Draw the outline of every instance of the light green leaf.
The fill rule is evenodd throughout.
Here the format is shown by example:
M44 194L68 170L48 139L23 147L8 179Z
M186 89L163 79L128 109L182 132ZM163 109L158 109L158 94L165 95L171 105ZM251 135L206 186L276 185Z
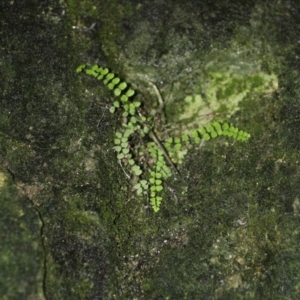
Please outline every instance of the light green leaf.
M125 154L128 154L129 153L129 149L127 148L125 148L121 151Z
M133 166L135 163L136 162L132 159L131 159L128 161L129 165Z
M114 89L114 94L116 97L120 95L121 94L121 90L119 88L115 88L117 89Z
M146 188L148 184L149 183L145 180L141 180L140 182L143 187Z
M121 145L122 148L127 148L128 146L128 142L122 142Z
M82 71L86 66L86 64L83 64L81 65L78 67L77 66L76 73L78 73L82 72Z
M112 73L108 73L106 76L106 78L108 81L115 77L116 76Z
M99 69L98 64L97 66L96 64L92 66L91 69L97 72L99 72L98 69Z
M113 79L112 82L114 85L118 84L120 82L120 78L117 77Z
M211 138L216 138L218 135L216 131L212 131L211 134Z
M114 101L113 104L116 108L119 108L120 106L120 102L118 101Z
M109 83L108 85L108 89L112 90L114 88L114 84L113 83Z
M155 178L150 178L149 181L152 185L153 184L155 183Z
M140 169L136 170L135 169L135 174L136 176L140 176L142 174L142 170Z
M156 191L156 186L151 186L150 189L150 191Z
M128 101L128 97L126 95L122 95L121 98L120 98L122 102L127 102Z
M156 191L158 192L162 190L163 189L162 185L158 185L160 186L156 186Z
M117 156L118 159L120 160L124 158L124 154L123 153L119 153Z
M214 126L213 128L212 124L209 124L205 126L206 130L209 132L215 131L214 130Z
M129 97L133 96L135 93L136 92L132 89L130 89L126 92L126 96Z
M122 133L118 132L115 133L116 137L121 138L122 138Z
M109 72L108 68L104 68L101 72L102 75L105 75L109 73Z
M86 72L87 75L91 75L95 77L99 76L98 75L98 73L93 70L89 69L87 69Z
M203 139L206 141L210 140L211 138L209 134L207 133L203 135Z
M118 87L120 90L124 90L127 86L128 85L124 82L123 82L119 84Z
M130 120L131 123L134 124L136 123L136 118L135 117L131 117Z

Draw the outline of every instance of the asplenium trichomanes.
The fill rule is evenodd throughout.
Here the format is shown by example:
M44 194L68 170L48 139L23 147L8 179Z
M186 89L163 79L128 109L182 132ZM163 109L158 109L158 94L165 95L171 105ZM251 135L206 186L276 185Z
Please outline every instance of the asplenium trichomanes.
M181 178L181 176L175 164L180 162L187 151L188 146L192 143L198 143L202 140L206 141L224 135L242 141L247 141L251 135L227 123L214 122L175 137L169 137L164 140L159 140L160 132L155 126L154 119L143 110L142 102L138 100L135 90L106 68L95 65L88 67L85 63L77 68L77 73L84 71L88 75L90 75L102 81L112 92L114 96L114 100L110 108L110 112L114 113L119 110L122 115L122 127L115 133L114 144L114 148L117 154L117 158L130 174L124 171L129 178L134 177L133 184L134 189L138 195L147 195L154 212L158 212L162 201L162 192L164 189L164 183L173 173ZM182 154L178 158L178 153Z

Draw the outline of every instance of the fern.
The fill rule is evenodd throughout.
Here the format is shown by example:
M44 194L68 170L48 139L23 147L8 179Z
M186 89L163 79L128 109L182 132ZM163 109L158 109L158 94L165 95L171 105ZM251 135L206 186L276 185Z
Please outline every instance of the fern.
M176 137L170 137L163 141L158 138L156 132L161 133L155 128L153 119L146 114L143 110L141 101L137 100L136 93L129 85L107 69L96 65L89 67L84 64L77 68L77 73L84 71L88 75L92 76L103 82L112 92L114 96L114 100L109 112L114 113L120 109L123 119L122 126L115 134L114 142L118 160L130 171L131 175L137 177L137 182L133 187L138 195L147 195L154 212L159 211L162 200L162 193L164 189L163 183L172 175L172 171L179 176L181 176L175 164L181 163L187 151L189 146L193 143L199 144L202 140L207 141L223 135L233 138L240 141L245 141L251 138L249 134L227 123L214 122ZM145 143L150 138L151 142Z

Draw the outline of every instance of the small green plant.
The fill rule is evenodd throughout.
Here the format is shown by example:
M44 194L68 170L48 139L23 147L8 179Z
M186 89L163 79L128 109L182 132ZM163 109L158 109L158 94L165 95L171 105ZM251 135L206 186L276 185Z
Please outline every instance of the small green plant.
M181 177L176 165L182 163L183 159L187 152L190 145L213 139L219 136L227 136L242 141L247 141L251 135L227 123L221 123L217 121L183 133L181 136L169 137L164 140L159 139L160 134L159 130L155 127L155 123L152 117L145 112L142 107L142 102L137 99L135 90L106 68L100 67L97 65L90 67L84 64L77 68L77 73L84 71L88 75L92 76L103 82L114 95L114 100L109 109L111 113L115 113L120 110L122 118L122 127L115 133L114 144L114 148L117 154L117 158L125 167L135 179L133 188L138 196L143 195L147 196L154 212L158 212L163 199L164 183L172 174L172 170L175 175Z

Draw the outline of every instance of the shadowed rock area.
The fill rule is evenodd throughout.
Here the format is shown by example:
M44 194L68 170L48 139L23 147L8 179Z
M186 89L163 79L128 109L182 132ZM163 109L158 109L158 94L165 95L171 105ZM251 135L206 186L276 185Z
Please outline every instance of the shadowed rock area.
M0 221L1 233L0 256L0 299L299 299L299 214L300 210L299 167L299 65L300 7L296 1L236 1L228 3L223 1L76 1L1 1L0 22L0 74ZM114 134L122 125L122 116L107 111L115 99L102 82L83 74L76 74L76 68L82 63L95 64L107 67L130 84L139 93L144 110L153 114L158 135L177 133L179 126L187 127L203 116L229 122L250 133L252 137L244 143L222 137L191 147L178 167L183 177L183 182L173 176L166 181L161 209L155 214L150 206L148 197L138 197L133 190L134 178L128 179L127 170L118 160L114 148ZM164 102L164 112L159 111L158 96L148 82L155 84ZM147 152L147 138L133 141Z

